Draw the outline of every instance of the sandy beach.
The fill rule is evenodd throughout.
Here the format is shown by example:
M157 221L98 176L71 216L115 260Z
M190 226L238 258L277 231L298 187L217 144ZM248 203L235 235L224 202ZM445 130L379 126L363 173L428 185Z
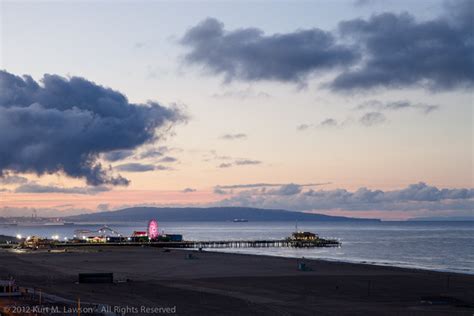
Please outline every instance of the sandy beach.
M209 252L193 252L195 259L186 258L191 251L173 250L166 252L162 249L137 247L88 247L79 249L71 249L64 253L40 251L22 253L9 250L0 250L0 277L14 276L19 285L37 288L45 292L73 300L79 298L84 301L126 308L137 308L176 307L177 315L471 315L474 311L474 275L468 275L358 264L330 262L315 260L305 260L309 271L297 270L297 259ZM116 284L77 284L78 273L113 272ZM442 297L442 304L422 303L428 297Z

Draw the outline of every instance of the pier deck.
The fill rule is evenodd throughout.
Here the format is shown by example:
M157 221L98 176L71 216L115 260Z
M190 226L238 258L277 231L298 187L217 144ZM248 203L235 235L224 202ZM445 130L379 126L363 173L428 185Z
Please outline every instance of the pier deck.
M256 248L279 247L307 248L322 247L335 247L340 246L340 242L332 239L321 239L309 241L281 239L283 240L236 240L214 241L196 241L166 242L118 242L96 243L59 242L54 245L61 247L99 246L145 246L161 248L189 248L194 249L203 248Z

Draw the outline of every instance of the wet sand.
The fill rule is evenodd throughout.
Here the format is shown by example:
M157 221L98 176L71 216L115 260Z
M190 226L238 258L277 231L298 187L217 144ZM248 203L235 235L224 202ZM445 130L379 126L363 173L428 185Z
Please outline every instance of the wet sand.
M45 292L73 300L79 298L84 301L130 308L176 307L177 315L474 315L474 275L468 275L368 265L331 262L316 260L304 260L311 271L298 271L297 266L298 259L222 253L173 250L169 252L156 248L128 247L90 247L72 250L65 253L50 253L43 251L21 253L0 249L0 279L10 275L15 277L19 285L38 288ZM113 272L117 284L77 284L77 274L87 272ZM429 304L421 302L423 297L444 297L444 304ZM196 259L186 259L188 253L195 254Z

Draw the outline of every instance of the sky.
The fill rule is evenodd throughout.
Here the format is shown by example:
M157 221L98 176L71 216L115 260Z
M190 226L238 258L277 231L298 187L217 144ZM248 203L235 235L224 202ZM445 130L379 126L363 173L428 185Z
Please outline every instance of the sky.
M322 1L0 1L0 216L29 215L35 208L40 216L54 216L111 210L138 205L171 206L249 206L393 220L427 216L472 216L474 212L473 125L474 43L474 1L378 1L374 0Z

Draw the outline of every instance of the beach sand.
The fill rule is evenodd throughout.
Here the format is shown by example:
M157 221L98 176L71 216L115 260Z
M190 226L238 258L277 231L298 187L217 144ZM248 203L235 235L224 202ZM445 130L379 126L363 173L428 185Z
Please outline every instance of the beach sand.
M129 308L136 307L140 312L141 308L175 307L178 315L470 315L474 314L474 275L467 275L390 267L311 260L304 260L311 271L301 271L297 269L297 259L211 252L195 252L184 250L172 250L168 252L158 248L138 247L104 247L76 248L60 253L41 251L21 253L10 250L0 250L0 278L14 276L19 285L39 288L45 292L74 300L80 297L81 301L105 304L115 307ZM113 272L117 284L76 284L78 273ZM420 302L426 296L441 296L459 300L457 302L433 305ZM196 259L186 259L188 253L195 254Z

